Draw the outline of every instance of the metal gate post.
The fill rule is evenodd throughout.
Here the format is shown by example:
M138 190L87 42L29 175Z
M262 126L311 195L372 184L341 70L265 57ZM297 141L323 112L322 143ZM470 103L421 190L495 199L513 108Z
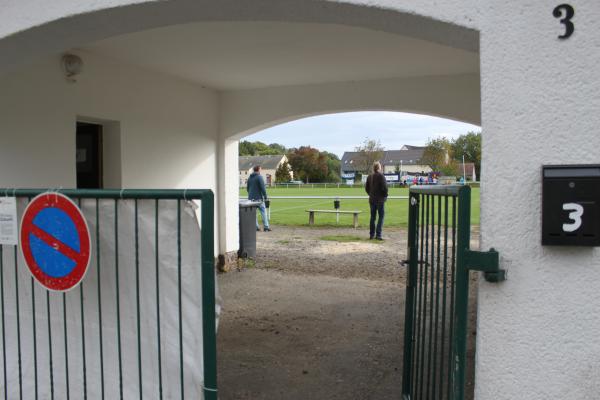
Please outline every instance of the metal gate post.
M414 322L414 299L416 291L418 262L418 247L417 243L418 233L418 223L419 195L411 193L409 197L409 225L408 248L408 258L409 262L408 269L406 293L404 343L404 348L403 359L404 365L411 365L414 340L413 334ZM411 368L404 368L403 372L402 391L404 399L410 399L411 387Z
M217 366L216 343L215 286L214 247L214 196L211 191L202 198L201 203L202 232L201 241L202 263L203 328L204 356L204 400L217 400Z
M470 219L471 197L471 190L469 186L464 186L458 190L458 222L456 252L456 292L455 305L453 345L452 396L453 400L464 400L465 373L468 308L469 276L469 271L466 266L465 255L469 249L470 243Z

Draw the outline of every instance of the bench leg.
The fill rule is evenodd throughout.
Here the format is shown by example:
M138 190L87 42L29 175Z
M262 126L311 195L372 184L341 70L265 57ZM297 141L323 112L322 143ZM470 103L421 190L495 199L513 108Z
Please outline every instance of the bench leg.
M354 228L356 229L358 226L358 213L357 215L355 212L353 221L354 223Z
M309 225L314 225L314 212L309 212Z

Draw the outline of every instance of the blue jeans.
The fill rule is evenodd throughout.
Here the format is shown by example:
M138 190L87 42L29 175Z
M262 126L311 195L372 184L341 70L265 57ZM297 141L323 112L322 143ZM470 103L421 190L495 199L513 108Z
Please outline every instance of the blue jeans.
M370 206L371 215L370 220L370 236L371 238L375 236L380 238L382 234L382 230L384 219L385 212L384 207L385 203L371 203ZM377 214L379 215L377 225L375 225L375 221Z
M263 200L261 203L258 207L258 212L259 210L262 218L264 228L267 229L269 228L269 223L265 205ZM259 229L258 216L257 214L256 225L257 229ZM252 200L255 201L259 201L261 200Z

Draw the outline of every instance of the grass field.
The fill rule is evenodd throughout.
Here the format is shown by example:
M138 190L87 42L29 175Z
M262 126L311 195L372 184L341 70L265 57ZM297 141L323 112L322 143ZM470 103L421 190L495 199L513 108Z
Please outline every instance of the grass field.
M313 209L334 210L333 199L271 199L271 223L275 225L308 226L308 213L304 210ZM294 188L273 188L267 189L268 197L275 196L367 196L363 188L311 188ZM385 227L406 227L408 219L408 201L404 199L389 199L386 204ZM369 206L367 200L355 199L341 199L340 210L360 210L359 223L362 227L368 226L369 218ZM479 188L472 188L472 224L479 225L480 208L479 195ZM315 214L315 224L321 226L337 226L335 214ZM408 188L394 188L389 191L389 196L408 196ZM352 215L340 214L340 226L352 226ZM247 198L246 189L240 189L240 198Z

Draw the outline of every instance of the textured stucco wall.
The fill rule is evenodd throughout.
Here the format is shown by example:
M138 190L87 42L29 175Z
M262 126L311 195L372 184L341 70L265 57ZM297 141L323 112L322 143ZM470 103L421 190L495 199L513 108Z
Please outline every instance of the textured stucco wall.
M598 398L600 390L600 342L597 337L600 330L600 249L541 247L541 165L547 164L600 162L600 36L597 31L600 18L600 2L593 0L569 1L576 9L575 34L565 42L556 38L565 30L551 14L558 1L487 1L482 23L481 45L483 150L481 234L484 249L493 245L500 252L502 266L509 269L508 281L500 284L482 283L480 287L477 347L476 397L480 400L528 399L541 400L565 398L582 400Z

